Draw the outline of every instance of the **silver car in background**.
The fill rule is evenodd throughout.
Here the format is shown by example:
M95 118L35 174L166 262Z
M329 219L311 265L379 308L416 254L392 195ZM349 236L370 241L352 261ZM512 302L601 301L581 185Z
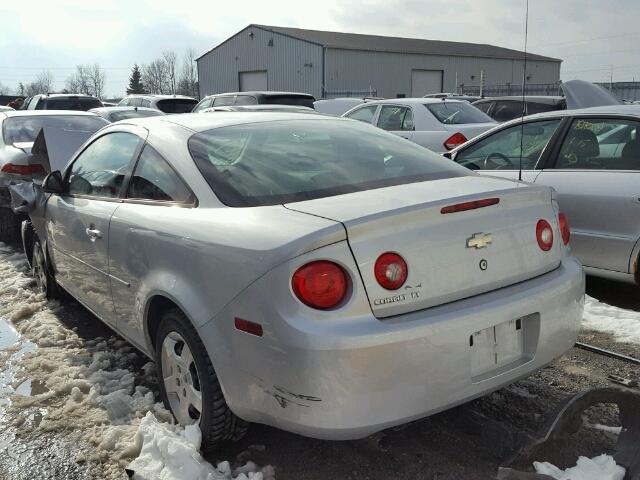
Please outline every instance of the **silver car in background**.
M109 122L93 114L80 111L62 111L48 110L38 111L0 111L0 242L19 240L22 217L14 213L11 208L11 199L8 186L13 183L35 180L42 180L46 174L50 172L48 161L44 161L42 156L33 154L32 149L37 137L45 129L52 132L57 131L71 131L80 135L80 141L74 145L78 146L87 138ZM65 160L67 162L75 148L73 148Z
M401 98L393 99L372 101L355 107L341 116L372 124L412 141L437 153L447 152L476 136L492 128L496 125L495 121L466 101L460 100L425 98Z
M38 286L51 297L59 285L156 362L163 399L181 424L200 423L205 448L243 436L247 422L264 423L309 436L331 439L353 439L452 407L520 379L565 353L575 343L583 306L584 276L580 263L568 255L560 213L550 188L479 176L423 148L360 122L319 115L266 112L218 112L137 119L111 124L89 140L63 172L52 172L43 184L50 197L31 217L36 235L33 245L33 266Z
M95 108L88 111L100 116L112 123L117 121L135 118L156 116L161 115L165 115L165 113L159 110L151 108L130 106L111 106L109 107Z
M557 191L560 207L570 222L572 252L584 265L587 273L597 276L639 283L640 235L640 139L637 134L640 123L640 105L614 105L608 106L550 112L531 116L505 123L450 153L455 162L484 174L517 180L521 164L523 181L552 187Z

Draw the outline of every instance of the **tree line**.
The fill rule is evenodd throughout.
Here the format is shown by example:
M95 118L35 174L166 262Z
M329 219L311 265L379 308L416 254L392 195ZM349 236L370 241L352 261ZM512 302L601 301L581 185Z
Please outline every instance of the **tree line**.
M188 49L179 60L174 51L164 51L161 55L150 62L139 66L134 64L126 90L127 94L139 93L164 94L177 94L198 97L198 84L194 49ZM105 97L105 88L106 76L105 71L98 63L90 65L76 65L76 70L65 79L65 87L56 93L74 93L90 95L100 98ZM15 90L16 95L28 97L38 94L56 92L54 85L54 76L50 71L44 70L38 74L32 82L25 83L20 82ZM0 94L8 95L12 90L0 83Z

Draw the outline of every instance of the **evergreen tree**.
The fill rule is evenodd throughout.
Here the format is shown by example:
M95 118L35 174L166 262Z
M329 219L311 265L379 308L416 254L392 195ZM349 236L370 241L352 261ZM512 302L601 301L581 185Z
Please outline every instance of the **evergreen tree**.
M134 64L129 80L129 85L127 89L127 94L139 94L146 93L144 86L141 80L141 74L138 65Z

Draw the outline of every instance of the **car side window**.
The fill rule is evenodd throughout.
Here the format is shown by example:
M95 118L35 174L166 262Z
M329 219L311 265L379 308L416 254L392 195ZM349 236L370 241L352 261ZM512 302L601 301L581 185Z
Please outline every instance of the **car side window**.
M235 96L231 95L232 96L225 96L215 97L213 105L216 106L225 106L232 105L234 104Z
M130 104L130 99L128 98L126 98L122 100L118 105L123 106L129 106Z
M247 95L238 95L235 101L235 105L250 105L257 104L257 101L255 97Z
M192 203L193 199L193 195L190 190L173 169L151 146L145 145L136 166L128 187L127 198L169 202Z
M640 122L622 119L579 119L574 119L564 140L558 156L555 169L618 170L640 170L640 139L636 137Z
M494 108L492 112L492 118L499 122L504 122L518 117L522 115L523 107L522 102L514 101L499 101L495 103Z
M498 131L462 150L455 157L455 161L461 165L474 170L514 170L519 168L521 156L523 169L533 169L537 163L554 133L561 122L560 118L551 120L531 122L524 125L517 125Z
M142 108L143 107L150 108L151 106L151 102L149 100L143 99L141 103Z
M375 115L377 109L377 105L373 105L369 106L361 107L353 111L344 117L365 122L367 123L371 123Z
M473 103L473 105L484 113L488 113L490 108L493 103L494 102L483 102L479 103Z
M142 104L142 99L140 98L132 98L131 100L130 98L129 105L132 106L141 106Z
M212 106L213 102L213 98L208 98L210 99L205 99L199 102L196 106L193 111L198 112L203 110Z
M411 109L407 107L390 105L383 105L378 120L378 127L379 127L385 130L392 131L413 130L413 117Z
M114 132L100 137L88 146L75 160L67 173L68 193L72 195L86 195L99 197L114 198L118 197L122 185L133 156L141 141L139 137L133 134L124 132Z

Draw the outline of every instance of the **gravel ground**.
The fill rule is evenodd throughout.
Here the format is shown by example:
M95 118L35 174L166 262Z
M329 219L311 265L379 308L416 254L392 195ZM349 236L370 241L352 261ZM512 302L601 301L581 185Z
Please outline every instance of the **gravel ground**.
M499 464L525 439L541 429L555 408L572 395L590 388L608 385L607 375L639 379L638 367L574 348L548 367L513 385L453 410L360 440L337 442L309 439L260 425L253 425L247 437L239 443L208 455L207 459L213 463L226 459L242 464L249 459L260 465L273 464L277 479L359 479L494 479ZM43 479L101 479L106 475L105 464L99 461L78 462L77 458L96 447L81 436L70 437L64 429L44 431L38 427L44 412L34 406L12 415L3 412L3 392L0 384L0 480ZM107 349L118 343L115 334L70 298L55 313L61 324L74 330L88 351L95 346L96 337L107 338ZM609 452L614 442L610 434L594 430L582 433L563 448L541 453L537 460L553 461L564 467L574 463L578 454L591 455ZM588 293L606 303L640 311L640 296L635 288L611 282L589 279ZM581 341L640 358L640 345L616 343L608 334L586 331L581 334ZM617 420L615 408L606 406L589 413L589 420L614 426ZM126 361L131 371L139 371L148 360L139 354L131 354ZM136 382L157 393L154 377L136 375ZM32 389L37 389L38 379L32 379ZM0 375L8 365L0 362ZM124 470L120 478L127 479ZM16 417L21 419L17 428Z

